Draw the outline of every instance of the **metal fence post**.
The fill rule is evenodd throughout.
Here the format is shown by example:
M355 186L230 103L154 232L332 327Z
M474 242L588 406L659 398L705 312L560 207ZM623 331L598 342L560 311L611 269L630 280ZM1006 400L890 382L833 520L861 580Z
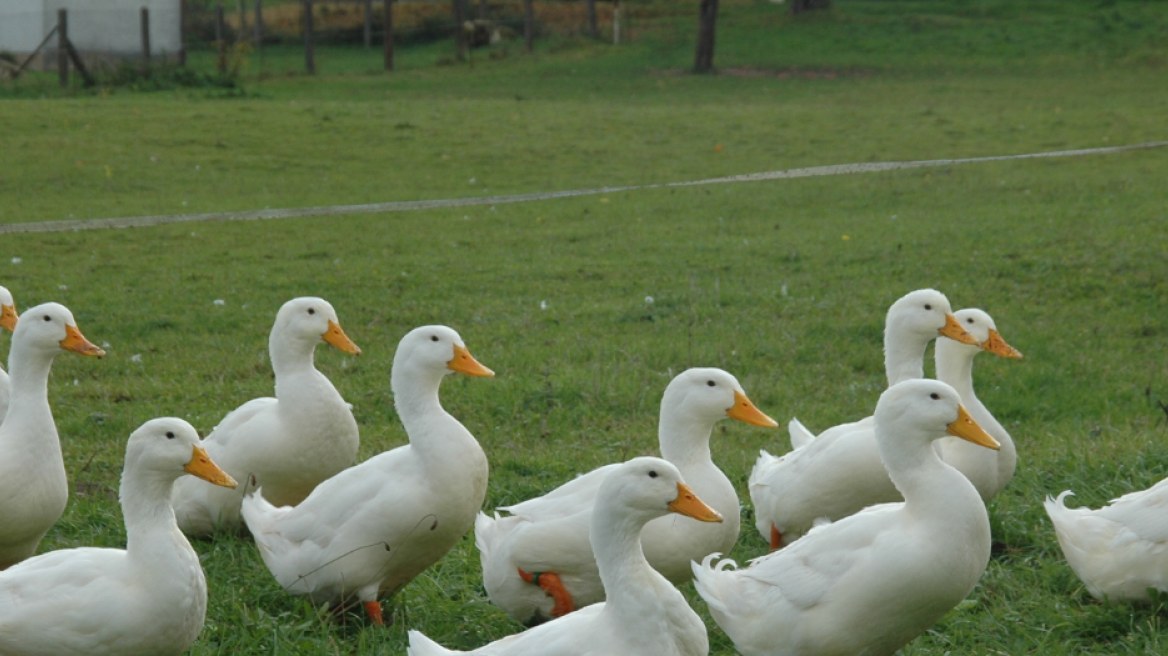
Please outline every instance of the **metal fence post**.
M57 29L58 41L58 68L60 85L64 88L67 88L69 84L69 68L68 47L67 24L67 9L58 9L58 25Z

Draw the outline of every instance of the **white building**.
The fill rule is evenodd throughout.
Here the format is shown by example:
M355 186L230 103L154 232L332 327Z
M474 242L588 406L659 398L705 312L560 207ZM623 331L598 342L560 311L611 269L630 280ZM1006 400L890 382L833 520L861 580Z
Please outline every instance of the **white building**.
M9 51L19 56L32 52L57 23L59 9L67 9L68 37L76 49L86 57L141 55L142 47L140 10L145 6L149 11L151 56L176 55L181 45L181 0L0 0L0 51ZM56 41L55 35L45 47L55 51Z

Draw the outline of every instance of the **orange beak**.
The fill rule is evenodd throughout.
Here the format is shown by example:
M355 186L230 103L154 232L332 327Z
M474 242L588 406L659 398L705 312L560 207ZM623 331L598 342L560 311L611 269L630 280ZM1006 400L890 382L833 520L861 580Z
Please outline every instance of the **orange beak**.
M689 487L679 481L678 486L678 496L668 504L669 510L704 522L724 522L722 515L699 499Z
M13 305L0 305L0 326L10 331L14 331L18 318L15 306Z
M356 355L361 355L362 351L355 343L350 340L338 324L330 319L328 322L328 329L322 336L323 341L346 353Z
M66 325L66 337L58 343L63 350L75 352L82 355L100 357L106 355L105 351L87 340L75 325Z
M735 389L734 396L734 405L726 411L727 416L755 426L768 427L773 428L778 426L777 422L759 410L748 398L749 397Z
M972 418L964 407L959 404L958 411L958 418L953 422L947 425L947 433L978 445L995 450L1000 450L1000 444L991 436Z
M1003 357L1014 359L1021 359L1023 356L1019 351L1007 343L1005 341L996 330L990 329L988 339L980 345L982 349Z
M237 483L232 477L218 467L210 458L204 449L194 445L191 460L184 467L184 471L216 485L232 488L236 487Z
M465 347L456 344L454 347L454 356L447 364L448 368L453 371L473 376L494 377L494 372L477 361Z
M961 326L959 321L951 314L946 314L946 324L938 332L939 335L952 339L960 343L969 345L978 346L978 341Z

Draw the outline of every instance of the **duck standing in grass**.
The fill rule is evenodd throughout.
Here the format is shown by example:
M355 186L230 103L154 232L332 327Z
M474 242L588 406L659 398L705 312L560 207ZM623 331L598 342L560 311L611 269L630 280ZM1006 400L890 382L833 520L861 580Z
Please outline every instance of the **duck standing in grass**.
M7 656L55 656L83 654L89 656L177 656L188 649L203 627L207 602L207 586L199 558L177 526L169 500L171 486L186 472L220 486L235 486L235 482L208 458L192 425L179 418L161 418L146 422L129 437L119 493L127 532L127 549L82 548L53 551L30 559L0 573L0 654Z
M1057 537L1066 560L1094 597L1103 601L1116 602L1124 601L1149 602L1149 588L1168 593L1168 478L1146 490L1130 493L1097 510L1065 507L1064 499L1073 493L1069 490L1063 492L1056 498L1046 497L1045 508L1055 528Z
M603 600L604 588L589 539L591 515L604 480L623 465L611 464L587 473L538 498L501 509L512 513L507 517L479 515L475 524L476 544L480 552L485 589L493 602L522 624L542 621ZM725 518L721 523L707 523L676 516L660 517L648 523L641 538L648 563L676 586L692 580L691 562L714 552L729 552L739 538L739 500L733 484L711 459L710 438L716 422L729 417L757 426L774 428L777 424L753 405L735 377L719 368L692 368L676 376L667 387L662 398L658 433L662 457L676 466L695 492Z
M640 457L617 466L601 482L590 517L589 542L594 549L607 600L469 652L456 652L445 649L417 631L410 631L408 656L436 656L464 653L486 656L705 656L709 649L707 633L702 621L679 591L649 564L642 549L641 532L648 522L673 512L704 522L720 522L722 517L698 498L684 483L680 471L670 463L659 458Z
M937 443L941 459L968 477L983 499L987 503L1005 488L1014 474L1017 459L1016 448L1010 435L977 397L973 387L972 370L974 357L983 350L1005 358L1020 359L1023 355L1003 339L990 315L978 309L963 309L954 313L960 324L979 342L976 347L945 338L938 339L935 349L937 379L947 383L959 392L962 404L978 424L1000 444L1000 450L989 450L957 438L944 438Z
M970 480L938 458L932 442L950 434L991 449L998 445L966 412L955 389L939 381L923 379L900 382L882 393L873 418L879 453L904 502L877 505L831 524L818 526L797 542L756 560L747 569L727 569L734 561L725 560L713 567L713 556L694 566L698 592L706 601L715 620L745 656L884 656L892 654L934 624L968 595L987 567L991 546L990 525L984 504Z
M10 332L14 331L18 318L13 297L7 288L0 286L0 327ZM1 365L0 367L0 422L2 424L9 404L10 388L9 376Z
M332 305L320 298L302 297L286 302L278 312L269 337L269 351L276 382L276 396L253 399L227 415L204 441L207 451L224 470L240 481L253 480L264 488L265 497L277 505L299 504L319 483L354 463L359 443L358 427L350 408L330 381L314 367L314 348L323 341L346 353L358 355L362 352L344 333ZM242 528L239 512L243 494L191 478L177 481L172 500L180 528L190 536L206 536L218 530L233 532Z
M53 360L60 352L69 351L89 356L103 356L105 352L87 340L79 330L71 312L59 303L46 303L27 310L21 316L13 333L9 359L11 382L11 394L8 412L0 428L0 569L6 568L33 555L42 538L64 511L68 498L68 483L59 439L48 397L48 378Z
M286 591L338 607L359 600L375 625L383 623L380 603L446 554L471 527L487 493L488 459L472 434L440 405L439 386L445 376L457 372L475 376L495 375L471 356L459 334L446 326L426 326L410 331L400 342L394 358L391 379L395 405L410 442L343 471L324 482L296 507L277 507L261 494L262 488L244 499L242 513L267 567Z
M809 434L796 419L790 423L794 450L778 458L762 450L749 478L750 495L755 509L756 527L775 550L798 539L820 518L834 520L853 514L870 505L901 500L900 496L882 464L874 436L872 416L831 428L816 437ZM897 300L887 312L884 333L884 350L886 374L890 387L903 381L923 378L924 354L929 342L942 335L966 344L976 345L976 340L967 333L953 314L948 299L937 290L925 289L912 292Z

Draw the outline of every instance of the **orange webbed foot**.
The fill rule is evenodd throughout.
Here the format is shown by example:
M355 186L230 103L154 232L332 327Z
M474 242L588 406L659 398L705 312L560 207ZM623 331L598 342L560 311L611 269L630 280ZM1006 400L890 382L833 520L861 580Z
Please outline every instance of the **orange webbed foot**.
M572 596L565 588L560 577L555 573L551 572L535 573L529 573L517 568L520 576L524 581L536 584L554 599L554 605L550 615L554 617L560 617L575 610Z
M371 622L375 625L380 626L384 626L381 604L377 600L363 602L363 607Z

